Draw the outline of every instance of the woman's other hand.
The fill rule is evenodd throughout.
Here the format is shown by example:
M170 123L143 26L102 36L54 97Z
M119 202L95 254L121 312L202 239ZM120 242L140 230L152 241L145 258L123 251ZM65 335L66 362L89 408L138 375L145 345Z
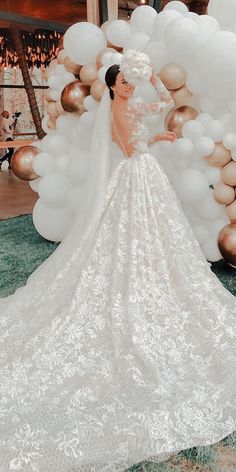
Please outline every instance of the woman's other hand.
M173 142L177 139L177 135L173 132L164 132L166 133L161 133L157 134L150 139L149 141L149 145L153 144L155 142L164 141L168 141Z

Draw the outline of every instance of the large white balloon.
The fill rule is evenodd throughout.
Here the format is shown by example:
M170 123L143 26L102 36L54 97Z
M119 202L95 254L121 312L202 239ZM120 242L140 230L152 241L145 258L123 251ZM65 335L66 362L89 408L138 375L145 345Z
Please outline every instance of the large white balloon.
M132 32L133 31L137 31L145 33L150 35L152 32L153 24L155 19L157 15L157 13L155 9L147 5L143 5L134 9L131 18L130 23Z
M175 10L184 15L188 13L188 9L187 7L183 2L179 1L169 1L165 6L163 10L166 11L170 9L171 9Z
M85 22L81 22L73 25L67 30L64 36L64 48L67 55L71 60L78 64L85 65L83 64L96 62L96 57L100 50L106 48L107 42L104 32L100 28L95 25L91 23Z
M208 14L215 18L219 23L221 27L221 29L236 32L236 26L235 22L236 14L236 0L210 0L208 6Z
M44 152L41 152L34 157L32 164L33 170L40 176L44 176L54 171L56 166L56 161L54 157Z
M67 177L58 173L51 173L41 178L38 189L39 195L43 202L47 204L59 206L65 203L67 199L70 187L69 181Z
M33 210L33 222L36 229L41 236L51 241L61 241L68 231L68 229L72 223L71 216L66 206L58 206L60 207L51 206L45 203L40 199L36 203Z
M179 197L181 201L188 203L195 203L202 199L207 192L208 192L209 186L208 182L206 178L203 173L197 170L193 169L186 169L181 171L178 177L178 181L176 183L176 190Z
M122 47L124 46L126 40L130 34L130 28L129 23L123 20L113 20L109 25L107 29L106 35L111 44L115 46Z
M161 11L156 17L153 24L152 40L162 40L164 36L165 31L168 25L174 20L182 17L181 13L176 10L164 10L166 11Z

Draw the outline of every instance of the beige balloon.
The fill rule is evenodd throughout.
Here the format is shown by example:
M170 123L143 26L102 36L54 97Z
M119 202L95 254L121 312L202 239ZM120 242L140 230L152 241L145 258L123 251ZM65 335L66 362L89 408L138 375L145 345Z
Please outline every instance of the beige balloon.
M105 48L101 50L97 56L96 60L96 64L98 69L102 67L103 65L102 60L104 55L108 53L116 53L117 51L113 48Z
M64 49L63 49L61 50L60 50L57 56L57 60L59 64L63 64L66 57L66 53Z
M88 63L81 68L80 73L80 80L87 85L92 85L92 84L98 77L98 72L96 64L92 63Z
M236 221L236 198L233 202L225 207L225 211L227 215L231 222Z
M184 86L186 79L186 72L185 70L180 64L176 63L170 63L168 64L167 64L162 68L160 73L160 77L167 89L171 90L175 90L180 88Z
M179 107L185 105L187 105L188 100L192 97L193 94L189 91L185 85L180 88L176 90L172 91L171 90L171 95L174 101L176 106Z
M46 89L45 88L44 94L45 101L46 99L48 102L52 102L54 101L51 96L52 89L50 88Z
M225 148L222 142L219 142L215 143L215 148L213 152L213 153L206 157L205 158L207 161L209 165L217 167L222 167L226 165L227 163L231 161L231 155L229 150Z
M82 66L75 63L68 57L66 56L64 59L64 66L67 71L72 73L76 75L78 75L80 71Z
M47 127L50 129L56 129L56 118L52 116L49 116L49 120L47 122Z
M58 111L56 107L56 102L54 101L50 102L49 101L46 105L46 110L48 114L53 116L53 117L57 118L59 115Z
M221 204L228 205L234 201L235 197L235 193L234 188L221 182L214 186L213 195L216 201Z
M106 85L103 83L98 79L94 81L91 87L90 92L92 96L96 101L100 101L105 89L106 89Z
M56 102L55 107L58 113L58 116L66 113L62 106L61 101L61 99L58 99Z
M38 176L34 171L32 167L32 163L35 156L39 153L39 149L33 146L22 146L24 147L18 149L14 154L12 158L11 163L12 172L19 178L23 180L28 181L36 179Z
M219 233L218 239L218 243L219 249L221 253L224 258L232 267L236 267L236 222L227 225L223 227Z
M222 168L222 180L223 180L225 184L232 186L236 186L236 164L235 160L230 162Z

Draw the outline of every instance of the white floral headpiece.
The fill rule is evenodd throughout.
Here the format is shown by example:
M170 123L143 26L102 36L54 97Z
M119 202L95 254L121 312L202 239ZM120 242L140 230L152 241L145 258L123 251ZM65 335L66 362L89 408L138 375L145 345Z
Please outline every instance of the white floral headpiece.
M137 83L137 79L150 80L152 73L152 68L150 59L147 55L136 50L129 49L125 52L121 61L120 70L123 74L126 80L131 83Z

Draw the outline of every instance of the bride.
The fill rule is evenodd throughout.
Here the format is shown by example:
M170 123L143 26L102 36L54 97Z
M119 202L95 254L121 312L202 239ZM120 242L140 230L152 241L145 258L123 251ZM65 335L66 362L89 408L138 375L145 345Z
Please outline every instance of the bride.
M149 152L148 143L150 138L143 118L149 114L160 113L172 104L171 97L159 79L152 74L151 79L160 95L159 103L150 104L132 100L133 88L121 66L112 66L107 70L106 81L108 87L98 108L91 145L89 181L83 215L79 216L70 232L58 248L32 275L25 286L17 290L15 294L0 301L1 320L0 371L0 471L47 472L119 472L143 460L162 461L181 450L195 446L213 444L236 430L236 353L236 301L212 272L190 227L176 195L160 165ZM111 154L121 149L111 170Z

